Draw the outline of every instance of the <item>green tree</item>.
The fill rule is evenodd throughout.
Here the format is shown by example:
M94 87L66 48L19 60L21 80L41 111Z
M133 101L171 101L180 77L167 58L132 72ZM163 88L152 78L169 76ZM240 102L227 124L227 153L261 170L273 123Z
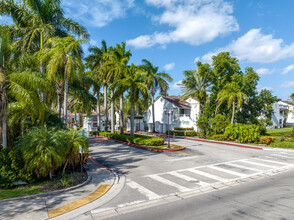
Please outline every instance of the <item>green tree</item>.
M44 60L48 60L47 71L49 78L54 78L61 68L63 70L64 82L64 103L63 107L64 113L63 118L66 127L67 125L68 98L68 83L73 81L77 73L83 72L83 67L82 58L83 52L81 48L81 43L86 42L81 39L76 40L71 36L62 38L56 37L48 40L49 47L45 49L42 55Z
M211 70L209 64L202 64L201 62L197 62L197 66L198 68L194 70L185 71L184 73L185 79L183 80L181 84L182 88L182 92L183 94L181 98L186 99L190 97L195 97L199 102L199 112L201 115L202 109L202 108L206 102L208 96L207 92L209 92L211 88L212 83L211 85L210 79L211 75Z
M135 104L141 96L142 97L146 99L147 99L150 94L149 93L148 86L146 85L146 81L145 76L146 78L146 73L142 72L142 70L138 67L133 64L127 68L127 69L125 78L121 80L118 86L116 91L116 95L120 94L126 91L128 92L128 94L131 106L130 114L131 116L131 136L134 136L134 126L135 108Z
M237 104L237 111L239 111L244 101L248 99L246 94L242 92L240 88L236 82L231 82L233 83L229 83L224 87L225 88L218 93L217 101L217 103L218 101L217 110L223 102L227 101L228 107L229 109L231 105L232 107L232 116L231 121L232 125L234 123L234 119L236 107L236 102Z
M157 90L160 89L161 92L166 92L168 89L168 82L172 82L173 79L171 78L169 74L163 72L159 72L159 68L158 66L154 66L151 62L143 58L142 63L144 63L140 66L145 72L146 70L147 75L145 79L146 83L147 84L150 91L152 102L152 132L155 132L155 116L154 101L154 97Z

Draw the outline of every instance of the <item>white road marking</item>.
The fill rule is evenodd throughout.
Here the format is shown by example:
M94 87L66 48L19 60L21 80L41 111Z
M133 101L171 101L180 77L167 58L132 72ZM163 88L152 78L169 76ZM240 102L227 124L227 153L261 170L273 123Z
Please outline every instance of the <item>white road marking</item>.
M127 185L132 188L138 191L145 196L150 200L152 200L157 199L162 197L160 196L146 188L137 183L133 181L129 181L131 182L127 182Z
M212 165L210 165L206 167L217 170L223 172L228 173L233 175L242 177L246 177L247 175L233 171L219 167Z
M279 168L276 166L268 165L260 163L250 161L246 160L241 161L243 162L255 165L267 167L272 168Z
M200 175L213 179L223 182L223 181L227 181L228 180L223 178L207 173L199 170L193 169L187 169L187 170Z
M188 157L183 157L174 159L164 160L169 162L176 161L185 160L197 158L200 156L190 156Z
M183 179L187 181L193 181L198 182L195 184L198 184L202 186L206 186L211 185L205 182L201 181L200 181L197 179L191 177L184 174L183 174L176 172L170 172L167 174L170 174L179 178Z
M270 155L273 156L278 157L276 156L286 158L293 159L293 157L288 156L284 155L274 154Z
M253 159L258 160L266 162L279 164L284 165L289 165L291 164L276 161L264 159L256 158Z
M171 181L161 177L157 175L149 175L147 176L153 179L166 185L168 185L176 188L181 192L186 192L191 190L185 187L175 183Z
M224 163L224 164L235 167L245 169L254 171L258 172L262 172L265 170L262 170L258 169L245 166L244 166L237 164L229 162L228 162Z

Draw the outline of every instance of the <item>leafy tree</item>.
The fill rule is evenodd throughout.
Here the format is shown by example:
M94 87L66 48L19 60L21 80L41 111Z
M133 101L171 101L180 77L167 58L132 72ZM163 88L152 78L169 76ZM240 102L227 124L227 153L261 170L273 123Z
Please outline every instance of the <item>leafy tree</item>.
M152 122L153 120L152 127L152 132L155 132L155 115L154 102L154 98L155 92L160 88L160 92L164 92L165 94L168 89L168 82L172 82L173 79L171 78L169 74L163 72L159 72L159 68L158 66L154 66L151 62L143 58L142 63L144 63L140 66L145 72L146 70L147 75L145 79L147 84L150 91L152 102Z
M239 111L244 101L248 99L246 94L242 92L240 88L237 83L233 82L231 83L229 83L224 87L225 88L218 93L217 101L218 103L217 110L221 104L227 100L228 106L229 109L232 104L232 117L231 121L232 125L234 123L234 119L236 107L235 106L237 102L237 111Z

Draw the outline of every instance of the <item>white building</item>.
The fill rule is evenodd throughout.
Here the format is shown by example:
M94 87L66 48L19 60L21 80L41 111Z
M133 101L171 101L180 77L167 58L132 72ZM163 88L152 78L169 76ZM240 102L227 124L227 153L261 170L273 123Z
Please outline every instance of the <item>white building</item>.
M273 109L274 111L272 115L272 119L273 125L270 127L275 128L281 128L287 126L293 126L294 124L294 103L289 102L285 101L280 101L273 104Z
M155 116L155 128L156 132L160 132L163 133L167 131L168 127L168 115L167 113L173 110L173 114L171 114L170 119L170 129L172 130L176 127L189 128L193 127L195 131L197 128L196 124L199 113L199 103L196 99L192 98L185 100L181 100L180 97L174 96L162 96L156 100L154 104ZM148 131L151 132L152 130L153 119L152 114L152 104L148 109L145 117L148 127ZM164 111L166 107L166 112Z

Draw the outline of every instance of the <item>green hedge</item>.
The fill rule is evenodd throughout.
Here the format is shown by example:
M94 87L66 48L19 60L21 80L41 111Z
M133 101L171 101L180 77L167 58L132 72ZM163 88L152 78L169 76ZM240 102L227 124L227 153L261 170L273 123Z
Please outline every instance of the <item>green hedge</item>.
M109 132L102 132L94 131L90 131L89 134L102 136L110 138L127 142L140 145L153 146L160 146L164 144L164 138L146 136L144 135L140 135L136 134L135 136L130 136L130 134L128 134L120 135L119 133L115 133L113 134Z
M260 131L259 126L255 125L239 124L232 124L228 126L227 126L224 133L224 138L227 140L231 140L236 141L240 143L255 143L259 142L260 138Z
M176 127L173 129L177 131L182 130L188 130L193 131L194 130L193 126L192 128L186 128Z
M181 136L190 136L194 137L192 136L197 136L198 134L197 132L193 131L170 131L170 135ZM167 131L166 134L168 133Z
M211 136L209 139L220 141L224 141L225 139L224 135L222 134L218 134Z

